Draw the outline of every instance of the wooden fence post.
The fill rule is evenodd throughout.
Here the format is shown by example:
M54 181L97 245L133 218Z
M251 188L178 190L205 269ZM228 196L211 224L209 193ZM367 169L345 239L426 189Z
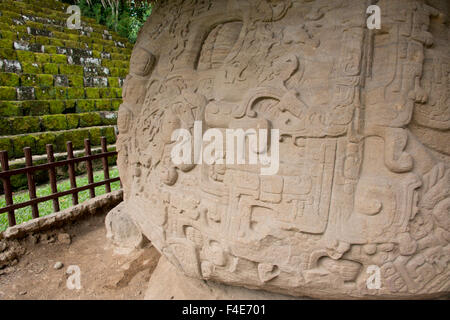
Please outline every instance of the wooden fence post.
M68 163L69 181L70 179L71 188L73 189L77 188L74 163L70 163L69 165ZM67 148L67 159L69 160L74 158L72 142L68 140L66 144ZM79 193L75 192L72 195L72 204L77 206L78 202L78 194Z
M109 170L108 158L105 156L106 157L102 157L102 161L104 174L104 180L110 179ZM107 151L107 142L106 137L102 136L101 139L101 147L102 153L106 153ZM111 188L110 183L106 183L105 186L106 193L107 193L111 192Z
M86 160L86 166L87 170L88 182L90 184L94 182L93 175L92 161L90 160ZM91 147L89 138L84 140L85 152L85 156L91 156ZM95 197L95 189L96 188L93 187L89 188L90 192L90 197L93 198Z
M1 180L3 180L3 187L5 194L5 198L6 206L13 205L12 190L9 176ZM2 167L2 171L8 171L9 169L8 156L7 151L0 151L0 162ZM14 210L10 210L12 211L8 211L8 218L9 226L13 226L16 225L16 221L15 217Z
M56 171L54 167L48 169L50 183L52 194L56 194L58 192L57 190L57 186ZM53 145L51 144L47 144L46 147L47 159L48 163L52 163L55 162L54 154L53 149ZM60 211L59 200L58 196L53 201L52 199L54 212L56 212Z
M30 200L35 199L36 199L36 188L33 173L31 172L27 172L28 187L29 191ZM30 147L26 147L23 149L24 153L26 162L26 167L31 167L33 166L31 149ZM31 205L32 211L32 217L34 218L38 218L39 216L38 204L33 204Z

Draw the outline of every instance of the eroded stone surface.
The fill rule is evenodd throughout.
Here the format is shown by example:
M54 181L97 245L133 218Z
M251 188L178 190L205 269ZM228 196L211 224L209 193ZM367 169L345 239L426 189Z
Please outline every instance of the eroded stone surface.
M382 11L382 30L372 31L366 28L367 1L341 0L279 0L207 1L161 1L141 31L132 55L130 70L123 89L124 102L119 109L119 169L125 192L124 209L158 250L175 266L191 277L298 296L328 297L435 296L449 291L450 224L450 154L448 138L450 133L448 0L381 0L377 3ZM202 121L204 128L273 128L281 130L280 167L277 175L261 176L257 165L173 165L170 156L172 131L178 127L193 131L194 121ZM381 289L367 288L371 265L380 268Z
M132 248L130 249L140 248L144 241L142 233L140 230L129 216L126 210L124 210L125 204L126 203L122 202L108 213L105 219L105 224L107 233L106 237L112 241L116 246L124 248Z

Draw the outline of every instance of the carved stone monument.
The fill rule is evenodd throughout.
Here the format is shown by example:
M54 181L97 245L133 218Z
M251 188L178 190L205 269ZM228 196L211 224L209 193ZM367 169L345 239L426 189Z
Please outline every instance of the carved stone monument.
M125 194L120 210L128 215L138 228L175 267L189 277L296 296L325 297L438 297L450 292L450 54L449 0L374 0L381 10L381 29L370 30L366 24L369 1L341 0L172 0L159 2L141 31L131 57L130 71L123 89L124 102L119 109L118 163ZM276 175L260 175L259 165L197 164L174 165L171 156L173 130L182 128L193 133L195 121L201 121L203 130L210 128L272 128L280 131L280 167Z

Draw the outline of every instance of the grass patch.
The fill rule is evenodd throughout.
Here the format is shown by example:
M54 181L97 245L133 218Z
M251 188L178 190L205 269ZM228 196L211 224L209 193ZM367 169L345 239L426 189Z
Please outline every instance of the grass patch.
M31 207L27 207L15 210L16 223L19 224L32 219L31 211ZM53 213L53 207L52 200L49 201L38 203L39 213L40 216L44 216ZM13 203L21 203L30 200L28 190L13 193ZM59 198L60 210L66 209L72 206L72 195L68 195ZM49 184L48 184L37 187L36 193L38 198L52 194L51 189ZM70 183L69 179L58 181L57 188L59 192L69 190L70 188ZM0 214L0 232L6 230L8 226L7 212ZM83 202L90 199L89 190L85 190L78 193L79 203ZM76 178L78 187L84 186L88 184L88 180L87 175L81 175ZM94 172L94 182L98 182L104 180L103 170ZM105 185L94 188L96 196L106 194ZM110 178L114 178L119 176L117 167L110 168ZM120 190L120 182L118 181L111 184L111 191ZM5 207L6 205L4 194L0 198L0 207Z

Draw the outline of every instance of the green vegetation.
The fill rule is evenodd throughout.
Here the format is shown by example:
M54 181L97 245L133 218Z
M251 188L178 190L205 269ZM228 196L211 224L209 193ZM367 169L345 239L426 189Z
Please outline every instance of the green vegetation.
M3 59L0 74L0 149L8 152L11 168L23 167L23 147L30 147L34 156L46 156L45 144L53 144L55 152L66 152L66 141L72 140L75 151L84 149L84 138L90 138L93 148L100 146L100 137L105 134L110 145L115 143L114 127L117 121L117 110L122 101L122 91L121 86L128 72L132 44L125 38L112 31L83 14L82 18L84 30L71 30L66 27L67 15L64 10L68 5L55 0L31 1L0 0L0 58ZM93 6L102 2L109 4L118 2L120 6L118 25L110 25L111 30L120 29L120 25L124 25L122 18L133 15L131 8L138 7L141 11L151 6L136 0L123 1L119 0L89 1ZM11 182L14 192L28 187L26 174L12 177ZM35 175L36 184L40 185L49 181L46 171ZM34 164L44 163L45 157L38 157ZM68 174L59 174L60 179L66 179ZM111 157L110 165L115 165L115 157ZM104 16L101 21L107 24ZM108 14L104 7L103 13ZM0 181L0 196L2 188ZM20 44L13 45L14 41Z
M15 211L15 215L17 224L22 223L31 219L31 207L25 207ZM38 205L40 216L44 216L53 213L52 200L40 203ZM29 196L28 191L21 191L13 194L13 203L21 203L29 200ZM63 197L59 198L60 209L63 210L72 206L72 195L68 195ZM52 194L50 185L46 184L37 188L37 197L42 197ZM58 186L57 188L59 192L69 190L70 188L70 184L69 180L63 180L58 182ZM5 213L0 214L0 232L5 230L8 226L7 214ZM86 190L79 193L79 204L89 199L89 190ZM88 184L88 180L86 175L77 177L77 186L84 186ZM98 171L94 173L94 182L102 181L104 177L103 171ZM95 188L96 197L105 193L105 186L100 186ZM111 168L110 173L110 178L114 178L118 176L118 168ZM117 181L111 184L111 190L120 190L120 182ZM1 195L0 200L0 207L6 206L5 198Z
M65 2L79 5L81 10L82 16L86 17L93 18L100 24L106 25L110 30L114 30L121 36L128 39L133 44L136 40L138 32L147 18L151 13L152 9L151 0L122 0L104 1L104 6L101 0L84 0L76 1L66 0Z

